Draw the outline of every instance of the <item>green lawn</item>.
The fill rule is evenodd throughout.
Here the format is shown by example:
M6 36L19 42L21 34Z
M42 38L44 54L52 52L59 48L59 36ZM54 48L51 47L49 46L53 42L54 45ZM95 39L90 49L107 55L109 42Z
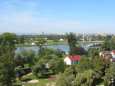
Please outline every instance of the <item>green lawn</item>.
M54 80L50 80L46 78L47 79L37 79L33 74L29 74L27 75L22 77L23 82L25 80L38 80L38 83L28 83L26 82L24 83L18 80L17 79L17 83L18 85L31 86L46 86L48 84L54 83L56 81Z
M64 44L68 44L64 41L57 41L49 40L47 41L48 45L55 45Z
M67 44L67 42L65 41L57 41L51 40L47 40L47 44L50 45L56 45ZM17 44L16 47L25 47L23 46L28 47L32 46L30 42L29 44Z
M52 82L47 79L39 79L39 82L34 84L29 84L27 83L23 85L27 86L46 86L47 83L51 83Z

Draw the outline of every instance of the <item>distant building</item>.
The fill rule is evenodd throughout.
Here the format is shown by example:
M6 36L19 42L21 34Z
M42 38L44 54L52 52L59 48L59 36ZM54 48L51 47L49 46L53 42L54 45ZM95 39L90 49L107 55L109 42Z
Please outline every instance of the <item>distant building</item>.
M64 59L64 63L67 65L78 64L80 60L80 55L69 55L71 56L66 56Z

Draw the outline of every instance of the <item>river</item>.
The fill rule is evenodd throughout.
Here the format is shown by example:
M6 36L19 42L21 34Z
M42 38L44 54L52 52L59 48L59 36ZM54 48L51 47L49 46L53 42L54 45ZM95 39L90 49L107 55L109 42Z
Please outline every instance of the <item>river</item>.
M69 50L69 46L66 44L62 45L55 45L43 46L45 47L55 49L59 49L65 52L68 52ZM35 46L32 46L28 47L18 47L16 50L16 52L19 52L23 50L32 50L36 52L38 52L39 48L40 47Z
M48 45L43 47L45 47L55 49L59 49L65 52L68 52L69 50L69 46L66 44L62 44L60 45ZM32 50L36 52L38 52L39 48L40 47L35 46L32 46L28 47L18 47L16 50L16 52L19 52L23 50ZM87 49L94 48L100 48L100 46L92 46L84 45L80 45L87 51L89 50Z

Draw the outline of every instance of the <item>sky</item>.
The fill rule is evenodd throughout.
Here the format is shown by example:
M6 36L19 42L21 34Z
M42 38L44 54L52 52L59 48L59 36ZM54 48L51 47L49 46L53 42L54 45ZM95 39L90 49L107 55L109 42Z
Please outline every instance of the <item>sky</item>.
M115 0L0 0L0 33L2 32L6 32L25 33L43 33L41 32L48 33L63 33L67 32L84 33L115 33Z

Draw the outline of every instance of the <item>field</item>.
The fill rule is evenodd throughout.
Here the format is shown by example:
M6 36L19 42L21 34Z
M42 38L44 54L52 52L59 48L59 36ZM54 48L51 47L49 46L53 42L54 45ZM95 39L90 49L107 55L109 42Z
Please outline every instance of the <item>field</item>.
M26 75L21 78L22 81L18 80L17 81L16 85L29 86L55 86L55 80L53 79L47 78L43 78L39 79L35 77L31 72L30 74Z

